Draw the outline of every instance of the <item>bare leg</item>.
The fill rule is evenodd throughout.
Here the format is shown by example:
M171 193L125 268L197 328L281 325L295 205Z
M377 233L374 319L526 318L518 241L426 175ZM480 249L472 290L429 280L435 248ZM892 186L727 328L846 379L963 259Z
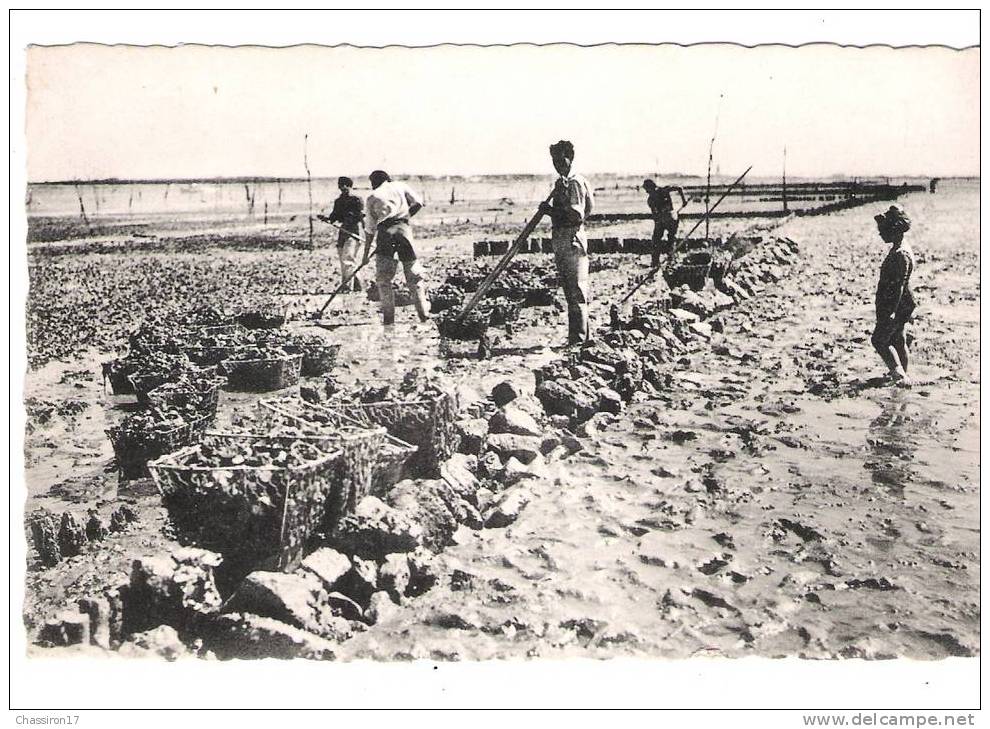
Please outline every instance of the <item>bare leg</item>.
M898 330L896 335L891 341L891 345L897 357L904 372L908 373L909 359L908 351L904 334L903 325Z
M380 305L384 325L390 325L394 323L395 313L394 294L392 282L397 266L393 257L376 256L376 279L380 300Z
M679 224L679 219L674 219L669 222L668 226L669 256L673 257L676 251L677 237L676 237Z
M663 232L663 228L661 223L655 221L654 225L654 229L652 237L652 248L651 267L656 268L659 264L661 255L661 251Z
M899 365L896 355L891 347L891 339L894 332L893 326L893 322L886 318L878 319L875 329L871 338L871 342L875 349L882 359L890 372L894 373L898 369Z
M424 278L423 273L423 269L416 259L402 262L406 282L411 294L417 312L421 321L427 321L430 317L430 305L427 299L425 288L422 283Z

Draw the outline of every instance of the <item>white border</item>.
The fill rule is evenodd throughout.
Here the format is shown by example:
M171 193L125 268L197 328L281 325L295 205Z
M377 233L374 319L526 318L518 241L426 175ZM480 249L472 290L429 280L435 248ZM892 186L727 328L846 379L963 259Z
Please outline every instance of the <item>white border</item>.
M26 295L24 200L24 49L28 43L57 44L80 40L140 44L208 43L286 45L301 43L372 45L429 45L452 40L475 43L542 42L679 42L730 41L748 45L785 40L791 44L828 41L854 45L872 44L972 46L980 41L975 15L939 11L827 12L736 11L650 12L539 11L524 13L344 11L333 13L175 12L13 12L10 29L11 131L11 262L9 379L14 407L10 410L11 489L15 508L9 516L13 572L10 611L12 706L54 711L85 707L176 708L219 706L300 708L361 707L713 707L973 708L979 691L976 659L933 662L894 661L881 663L774 661L555 661L409 665L272 663L238 664L26 661L20 613L25 546L21 538L23 411L20 404L25 363L23 303ZM675 719L675 725L757 723L762 726L803 726L798 714L761 712L744 715L692 715ZM111 726L162 721L153 715L91 713L81 720ZM222 714L184 714L162 720L225 725L236 718ZM274 717L252 714L236 717L237 722L268 724ZM396 716L390 720L417 723L426 716ZM362 724L373 719L362 715L342 719ZM322 719L292 715L287 721Z

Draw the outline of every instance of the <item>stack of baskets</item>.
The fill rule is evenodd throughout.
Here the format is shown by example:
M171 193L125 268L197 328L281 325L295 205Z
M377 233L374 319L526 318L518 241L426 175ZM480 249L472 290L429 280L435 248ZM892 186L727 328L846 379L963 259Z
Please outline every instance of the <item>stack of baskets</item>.
M113 394L130 393L136 395L140 409L106 431L114 450L120 480L125 481L148 477L147 462L165 454L197 442L216 415L219 390L225 381L216 375L215 368L199 369L182 353L156 335L154 327L144 326L132 336L132 351L126 357L104 365L104 373L110 378ZM126 372L126 387L119 381ZM156 348L152 342L158 342L161 346Z
M114 394L135 394L142 412L107 432L113 444L122 479L144 477L146 460L197 442L217 415L220 389L260 393L286 389L297 384L301 376L317 376L329 373L334 367L340 346L319 336L298 336L276 328L285 323L286 312L269 307L235 316L207 307L167 320L146 321L129 336L130 355L103 365L103 376Z
M325 450L303 440L246 435L219 434L204 442L165 456L150 464L151 475L160 492L173 526L182 539L219 552L233 565L245 565L247 571L259 564L288 572L296 568L306 552L309 541L322 524L333 492L338 489L342 459L341 451ZM246 460L236 453L246 451L264 454L264 458Z
M178 538L221 552L226 562L252 569L258 565L288 571L296 568L312 536L332 533L341 517L354 511L357 503L369 493L380 493L382 478L395 477L395 452L401 453L400 465L416 449L388 436L384 427L358 425L343 415L294 399L261 401L253 418L243 419L227 431L207 431L200 444L160 458L149 466Z
M274 330L261 330L254 332L243 329L231 336L205 338L186 350L192 360L204 366L218 366L226 377L229 389L244 392L268 392L287 388L297 384L300 376L315 376L329 372L334 366L339 345L328 343L318 337L298 337Z
M396 483L406 477L405 467L411 456L416 453L417 447L390 434L384 427L369 424L367 420L362 424L341 411L296 399L262 401L258 406L264 414L260 418L270 425L276 424L273 414L291 418L301 427L319 432L332 432L359 428L365 431L382 433L373 462L373 467L368 480L356 482L352 498L347 501L350 509L366 495L382 496Z

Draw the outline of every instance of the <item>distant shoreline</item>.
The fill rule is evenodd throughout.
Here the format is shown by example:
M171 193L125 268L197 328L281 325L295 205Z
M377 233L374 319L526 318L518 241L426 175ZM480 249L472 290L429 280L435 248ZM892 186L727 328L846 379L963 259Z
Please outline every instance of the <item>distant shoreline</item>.
M306 177L235 176L231 177L191 178L141 178L131 179L123 178L29 181L28 186L119 185L151 185L174 184L180 185L201 184L295 184L308 182ZM552 173L542 174L520 173L457 175L396 174L397 179L408 179L459 182L467 182L483 180L539 180L552 177ZM789 177L790 182L831 181L872 181L888 179L905 180L929 180L935 177L942 181L958 180L963 181L979 181L980 176L879 175L834 175L819 177ZM639 177L656 177L666 179L704 179L704 175L693 175L682 173L667 173L645 172L636 173L584 172L586 176L601 178L606 177L617 179ZM322 183L336 182L337 176L329 177L313 177L312 182ZM776 180L776 177L754 177L753 180Z

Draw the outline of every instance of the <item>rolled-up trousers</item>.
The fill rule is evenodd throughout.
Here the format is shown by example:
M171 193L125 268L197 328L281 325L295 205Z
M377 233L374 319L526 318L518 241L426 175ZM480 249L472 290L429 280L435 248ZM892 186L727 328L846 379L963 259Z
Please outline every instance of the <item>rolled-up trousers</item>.
M362 243L349 235L348 232L359 237L359 227L355 226L354 228L347 228L340 230L338 234L337 249L341 271L341 283L345 282L353 273L358 265ZM352 286L354 290L359 291L363 289L360 274L354 276Z
M577 343L587 340L590 336L590 324L588 312L588 306L590 302L590 282L589 259L582 229L573 227L554 227L552 235L552 243L559 282L563 290L568 310L568 343Z
M403 266L406 282L418 314L422 320L429 315L429 304L423 284L424 270L417 260L412 244L412 234L408 222L398 221L379 224L377 236L376 278L384 324L394 323L394 292L392 286L392 281L397 270L396 256Z

